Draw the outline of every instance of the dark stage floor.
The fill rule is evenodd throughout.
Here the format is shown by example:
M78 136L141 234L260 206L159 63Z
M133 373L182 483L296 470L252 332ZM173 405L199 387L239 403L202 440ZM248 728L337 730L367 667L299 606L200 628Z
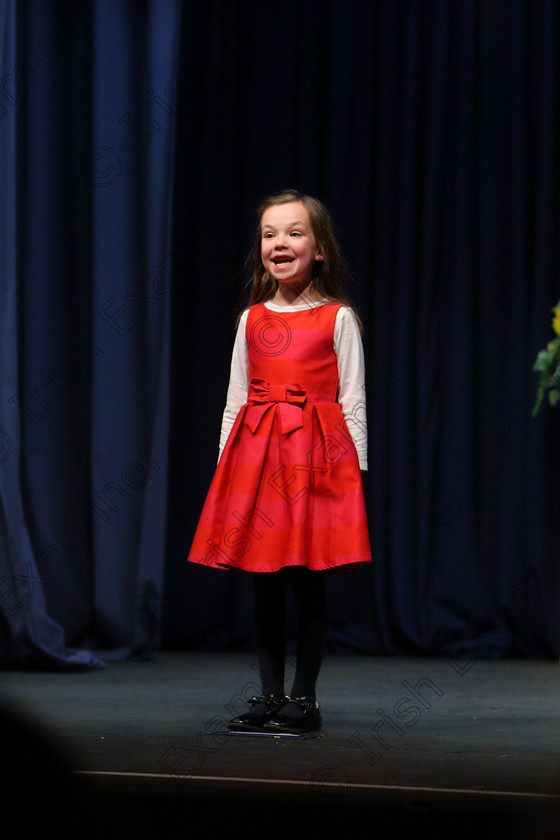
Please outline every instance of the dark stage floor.
M521 838L525 840L560 838L560 668L556 662L435 660L328 656L318 686L325 725L319 737L303 740L216 735L258 687L254 656L200 653L162 653L151 662L110 664L104 671L69 674L2 672L0 697L30 724L27 729L8 719L8 750L3 748L3 774L12 786L2 785L9 804L20 816L13 837L50 819L60 837L159 838L234 836L240 829L244 838L317 836L363 837L366 824L370 836L392 838L399 829L416 838L463 837ZM40 748L44 736L71 768L70 778L56 776ZM78 834L72 820L83 826Z

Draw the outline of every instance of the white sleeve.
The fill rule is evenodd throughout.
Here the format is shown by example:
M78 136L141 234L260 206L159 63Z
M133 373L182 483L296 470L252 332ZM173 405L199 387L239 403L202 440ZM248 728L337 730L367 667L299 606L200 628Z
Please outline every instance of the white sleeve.
M246 338L246 326L248 314L248 309L242 315L239 322L233 349L230 372L230 377L225 407L222 419L218 461L222 453L238 413L242 406L247 402L248 392L248 360Z
M334 348L337 358L339 381L339 389L338 400L348 429L355 445L361 471L368 471L367 454L367 428L364 355L361 336L357 321L351 309L342 306L336 317L333 339Z

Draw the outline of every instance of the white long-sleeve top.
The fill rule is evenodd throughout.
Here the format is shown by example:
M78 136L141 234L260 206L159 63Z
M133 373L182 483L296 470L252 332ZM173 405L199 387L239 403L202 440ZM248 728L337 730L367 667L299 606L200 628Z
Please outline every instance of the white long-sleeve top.
M333 338L333 345L337 360L339 383L338 402L356 449L361 471L367 471L367 433L365 387L365 372L363 348L359 327L353 312L347 307L341 306L336 317ZM246 337L246 324L249 310L245 310L240 319L233 348L229 383L222 421L219 452L220 457L239 411L248 400L249 376L249 367ZM294 306L283 306L267 301L264 305L272 311L280 313L306 309L318 305L305 303Z

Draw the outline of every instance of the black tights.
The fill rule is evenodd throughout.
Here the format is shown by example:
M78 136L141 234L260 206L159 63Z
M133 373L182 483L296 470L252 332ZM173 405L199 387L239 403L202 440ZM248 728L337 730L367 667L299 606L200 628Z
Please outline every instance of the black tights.
M315 688L324 653L327 627L325 581L323 572L313 572L303 567L287 567L277 572L269 573L256 573L254 577L254 620L257 654L263 694L284 694L284 676L286 633L286 598L288 586L291 586L294 596L297 619L297 651L296 670L290 696L304 696L315 699Z

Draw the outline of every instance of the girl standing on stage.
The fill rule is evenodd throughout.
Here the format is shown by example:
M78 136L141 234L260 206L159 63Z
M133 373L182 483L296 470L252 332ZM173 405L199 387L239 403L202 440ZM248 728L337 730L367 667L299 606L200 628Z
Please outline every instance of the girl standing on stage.
M327 209L318 200L291 190L266 199L260 206L250 304L239 319L220 441L220 455L188 559L211 567L254 571L254 626L262 695L249 700L250 710L229 722L230 729L303 733L321 728L321 712L316 696L316 684L324 653L327 629L325 573L372 561L360 470L367 470L364 367L360 322L349 305L340 283L340 257ZM297 650L296 671L289 697L284 692L287 587L293 590L297 616Z

